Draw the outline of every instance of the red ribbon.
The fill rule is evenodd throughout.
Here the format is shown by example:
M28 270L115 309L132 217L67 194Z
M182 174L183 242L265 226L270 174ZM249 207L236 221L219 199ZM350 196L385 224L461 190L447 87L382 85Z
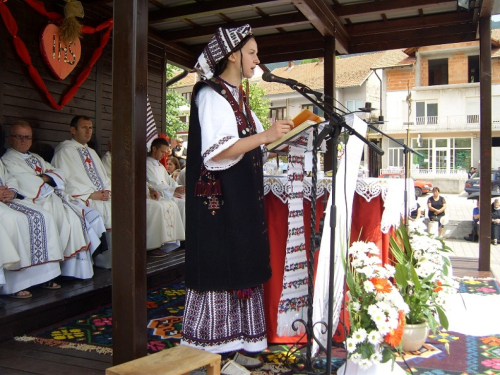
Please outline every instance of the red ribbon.
M42 78L35 67L32 64L29 52L24 42L17 36L18 30L17 23L4 2L0 2L0 14L8 31L13 36L13 43L17 53L20 58L28 67L29 74L37 86L45 95L51 107L57 110L61 110L74 96L83 82L85 81L90 73L92 68L101 55L104 48L108 42L113 25L113 18L102 23L95 28L87 26L82 26L82 34L92 34L106 29L101 38L100 44L93 54L87 66L78 76L75 82L62 98L60 104L55 101L52 95L48 90ZM54 12L47 12L42 1L38 0L25 0L26 3L39 13L55 24L60 24L64 17L58 13Z

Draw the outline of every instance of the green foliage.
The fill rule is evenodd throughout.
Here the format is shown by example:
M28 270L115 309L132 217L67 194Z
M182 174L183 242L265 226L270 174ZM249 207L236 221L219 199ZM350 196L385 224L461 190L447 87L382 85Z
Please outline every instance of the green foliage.
M266 92L256 84L250 84L249 87L250 94L249 95L249 101L250 107L256 115L262 124L264 129L268 129L271 125L269 119L269 114L270 100L264 97ZM243 87L246 87L246 82L244 79Z
M441 240L432 239L427 235L413 232L411 240L403 221L396 232L396 236L390 238L390 250L395 260L395 278L396 284L404 300L408 304L410 311L406 315L406 324L417 324L427 321L431 330L435 333L440 325L446 329L448 328L448 320L438 298L440 293L444 293L443 289L447 289L446 283L448 272L449 260L443 255L439 255L439 252L444 252L448 249ZM425 264L436 263L436 259L442 266L434 265L433 272L425 276L416 271ZM426 251L419 249L420 238L425 245ZM436 242L432 245L435 256L431 254L430 240ZM436 246L437 242L442 245Z
M184 105L188 104L181 94L172 88L167 88L166 97L166 129L161 129L166 134L171 137L175 137L176 131L187 130L188 125L181 121L179 117L183 115L179 108ZM167 63L166 79L168 80L181 73L177 68Z
M305 64L310 63L317 62L320 60L317 58L313 58L311 59L305 59L301 60L300 64Z

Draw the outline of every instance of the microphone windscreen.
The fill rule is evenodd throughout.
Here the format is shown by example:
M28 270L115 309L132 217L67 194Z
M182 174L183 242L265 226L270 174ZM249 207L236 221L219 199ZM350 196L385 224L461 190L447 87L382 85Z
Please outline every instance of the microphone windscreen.
M273 81L272 78L272 74L269 72L264 72L262 76L262 79L267 82L271 82Z

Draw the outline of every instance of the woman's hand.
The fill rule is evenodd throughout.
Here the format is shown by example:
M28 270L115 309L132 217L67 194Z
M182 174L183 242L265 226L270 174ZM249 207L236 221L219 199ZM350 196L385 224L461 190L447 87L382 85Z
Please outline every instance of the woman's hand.
M264 133L266 137L266 144L270 143L277 140L290 131L294 125L292 120L277 120L272 126L271 128L267 129Z

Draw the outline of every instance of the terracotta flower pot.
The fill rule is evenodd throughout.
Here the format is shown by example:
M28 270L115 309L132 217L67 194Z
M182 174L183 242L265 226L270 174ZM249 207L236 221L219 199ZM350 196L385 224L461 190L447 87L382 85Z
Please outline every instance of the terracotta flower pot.
M403 333L402 342L403 349L405 352L409 352L418 350L422 347L426 340L428 336L429 329L428 325L426 321L422 323L416 324L405 324Z

